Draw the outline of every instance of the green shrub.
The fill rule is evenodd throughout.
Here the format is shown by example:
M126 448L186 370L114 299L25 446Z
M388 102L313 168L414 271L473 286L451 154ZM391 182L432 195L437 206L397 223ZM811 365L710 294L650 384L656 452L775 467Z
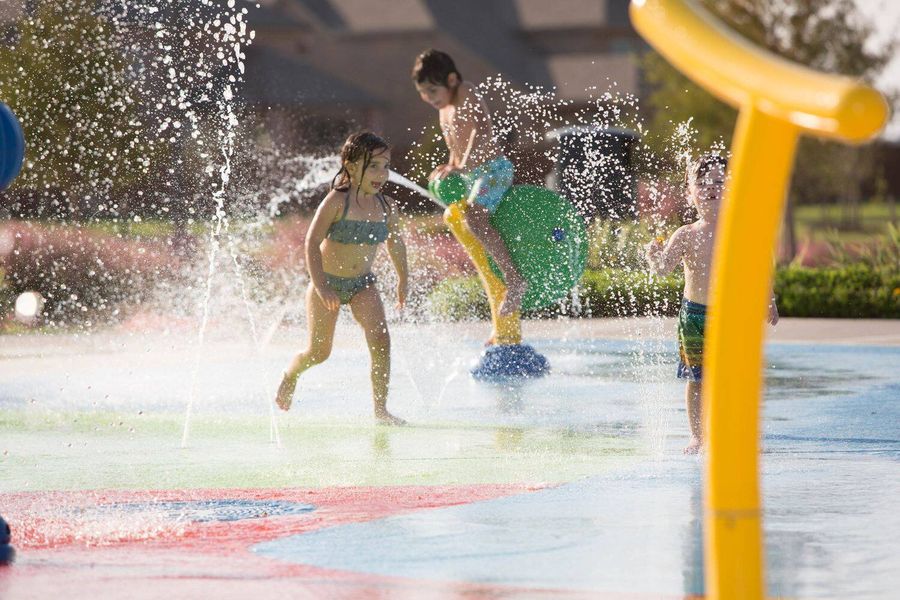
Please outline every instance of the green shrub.
M4 270L0 267L0 321L10 313L12 312L14 304L14 293L8 284L5 275Z
M606 269L597 271L586 271L579 287L584 316L606 317L621 316L672 315L677 314L683 289L683 280L680 275L672 275L665 277L655 277L645 272L616 269Z
M655 236L646 222L626 221L614 221L597 219L588 227L588 236L589 242L587 264L588 270L600 270L613 268L639 270L645 267L644 248Z
M890 272L900 270L900 229L892 223L887 223L885 234L872 236L864 243L850 243L842 242L840 233L835 230L829 231L826 236L832 266L839 267L850 265L862 265L876 270L884 269Z
M489 317L490 311L486 295L480 280L477 276L447 278L435 285L428 297L432 312L444 319L455 321L477 319L485 319Z
M817 269L801 267L791 267L780 270L776 273L775 288L780 315L791 317L892 318L900 318L900 268L886 269L877 269L864 264L855 264L840 268L827 268Z
M786 317L857 318L900 318L900 268L878 269L861 263L841 268L821 268L790 267L776 271L775 291L777 296L780 315ZM645 272L620 269L587 270L577 290L579 310L574 309L571 300L555 307L524 315L528 317L545 317L563 314L591 317L618 317L677 314L683 289L683 280L680 275L654 277ZM489 317L489 307L479 279L473 276L448 279L437 284L429 297L434 314L446 319L455 320Z
M616 269L605 269L597 271L587 271L577 289L577 303L570 298L553 307L524 314L528 317L547 317L562 314L600 317L650 315L671 315L677 313L684 281L678 276L662 278L652 277L646 273ZM488 318L490 313L486 295L477 276L448 278L437 284L429 296L432 311L439 317L453 321L477 318L481 319Z
M178 258L165 243L157 240L128 239L122 236L76 225L48 225L40 222L9 221L0 224L0 235L15 241L12 250L0 256L0 266L3 270L6 285L13 296L29 290L39 292L46 302L42 313L47 322L55 324L113 320L119 304L137 304L157 285L164 281L174 281L180 272Z

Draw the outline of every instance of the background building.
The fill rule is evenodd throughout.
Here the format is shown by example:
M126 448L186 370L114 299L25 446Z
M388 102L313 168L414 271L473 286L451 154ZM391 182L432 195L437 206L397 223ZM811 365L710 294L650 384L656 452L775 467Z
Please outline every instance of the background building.
M434 110L420 101L409 79L413 60L422 50L433 47L451 53L466 79L477 82L499 73L514 85L529 84L557 88L559 97L572 101L572 112L589 102L589 88L616 80L619 93L636 95L639 90L639 68L636 51L643 46L629 23L626 0L556 0L550 5L544 0L323 0L261 0L258 9L251 9L249 17L257 37L247 52L246 101L267 111L267 118L282 143L303 145L321 140L304 140L318 125L327 124L325 130L362 125L382 132L398 149L407 150L422 134L422 127L435 121Z

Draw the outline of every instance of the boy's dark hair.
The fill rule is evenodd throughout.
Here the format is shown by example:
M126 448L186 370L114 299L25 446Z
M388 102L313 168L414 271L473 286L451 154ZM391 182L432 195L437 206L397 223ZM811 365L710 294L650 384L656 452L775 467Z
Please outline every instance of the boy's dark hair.
M372 158L390 149L389 144L381 137L370 131L360 131L350 135L342 146L340 154L341 166L339 171L332 180L331 189L346 190L350 188L350 177L346 165L363 158L362 170L360 176L364 174ZM337 185L334 184L337 179Z
M685 186L687 186L691 180L696 181L700 179L707 173L716 166L721 166L723 171L727 171L728 163L728 159L720 154L710 153L703 155L691 163L685 173Z
M462 81L462 75L456 67L452 58L444 52L434 49L429 49L417 56L412 72L412 78L417 84L430 83L447 87L450 74L455 73L460 81Z

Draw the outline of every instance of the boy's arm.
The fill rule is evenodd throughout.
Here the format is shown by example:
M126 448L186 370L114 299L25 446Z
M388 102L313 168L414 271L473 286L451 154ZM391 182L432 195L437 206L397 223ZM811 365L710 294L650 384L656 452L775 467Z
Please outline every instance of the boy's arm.
M312 284L325 305L331 310L337 310L340 305L339 297L325 284L325 275L320 247L326 236L328 229L337 217L338 211L342 209L343 198L333 190L326 197L316 211L306 236L305 247L306 262Z
M465 96L456 112L456 117L454 121L454 129L457 140L465 142L465 149L462 155L454 158L451 151L451 165L459 169L466 169L479 129L479 120L478 115L484 111L480 102L476 96L470 92L466 92Z
M450 141L449 136L445 135L445 142L448 148L449 152L449 156L447 166L451 168L456 168L459 158L455 151L453 146Z
M685 245L688 232L688 226L682 226L672 235L668 242L664 244L658 239L647 245L645 256L653 274L660 276L669 274L683 261L685 252Z
M770 289L770 301L768 307L767 322L771 325L776 325L779 320L779 316L774 288L775 282L774 272L773 275L772 287ZM775 256L773 255L772 259L773 269L777 270L777 261Z
M773 290L771 295L771 299L768 308L767 322L773 326L777 324L779 320L779 314L776 302L776 297Z
M407 253L405 243L402 236L402 230L395 204L392 199L388 199L391 207L391 211L388 217L388 228L389 234L386 242L387 248L390 258L398 276L398 306L401 307L405 304L408 286L408 272Z
M433 169L432 173L429 176L429 181L442 178L450 174L454 169L457 158L452 145L448 134L444 131L443 136L444 140L449 152L449 156L447 164L439 165Z
M458 131L460 140L465 140L466 146L462 156L458 156L452 159L451 166L464 171L467 167L469 158L471 154L478 131L477 123L472 119L463 119L457 130Z

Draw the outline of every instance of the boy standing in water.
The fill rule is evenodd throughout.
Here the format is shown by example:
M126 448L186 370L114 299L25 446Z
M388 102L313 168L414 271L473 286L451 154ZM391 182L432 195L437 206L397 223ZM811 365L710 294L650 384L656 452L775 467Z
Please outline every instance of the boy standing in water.
M412 79L422 100L438 110L440 126L450 155L448 163L437 167L430 175L429 180L441 179L457 171L475 190L475 197L466 211L466 221L470 230L482 243L494 259L502 272L508 293L499 309L501 315L509 315L518 311L527 288L527 284L513 263L505 244L489 220L513 181L513 165L499 150L493 136L490 114L484 101L476 95L474 87L463 80L451 57L443 52L432 49L424 52L417 57L412 73Z
M707 154L691 165L686 172L686 185L690 203L696 208L699 218L693 223L680 227L666 243L656 239L647 246L646 257L653 273L659 275L667 274L683 263L685 279L683 298L678 320L678 336L680 360L677 377L687 380L686 393L686 405L691 435L690 443L683 451L687 454L696 454L702 445L701 390L704 335L715 232L724 187L728 160L716 154ZM768 322L774 326L779 319L774 295L769 306Z

